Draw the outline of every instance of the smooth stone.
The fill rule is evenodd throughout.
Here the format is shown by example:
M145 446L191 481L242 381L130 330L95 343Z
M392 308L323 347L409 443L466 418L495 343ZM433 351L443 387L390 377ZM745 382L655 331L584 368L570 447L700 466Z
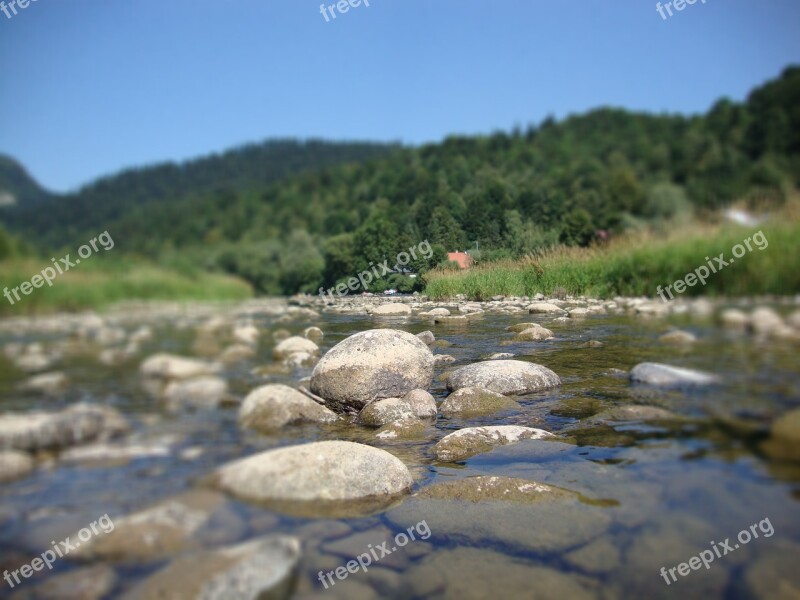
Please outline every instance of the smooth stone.
M304 423L331 423L339 419L335 413L294 389L282 384L271 384L257 388L248 394L239 411L239 423L243 428L264 431L279 429L285 426Z
M512 353L494 353L484 357L484 360L499 360L512 359L515 355Z
M749 326L750 322L750 317L744 311L737 309L727 309L721 312L720 318L724 326L732 328L736 328L743 329Z
M296 353L306 353L314 356L318 355L320 350L316 343L308 339L297 336L293 336L283 340L277 344L273 351L273 359L278 360L285 359Z
M429 346L436 341L434 334L430 331L426 330L416 335L424 343Z
M529 329L543 329L546 331L550 331L536 323L518 323L513 325L506 328L506 331L516 333L520 333Z
M83 445L68 449L59 454L59 460L63 463L74 463L86 466L119 466L127 464L133 460L159 458L169 458L174 452L174 447L180 438L172 436L163 436L159 438L146 439L135 441L130 439L117 444L103 443L95 443Z
M250 346L257 346L259 340L260 332L254 325L250 324L248 325L243 325L235 327L233 331L233 338L235 342Z
M756 334L766 335L770 335L779 331L785 326L783 320L777 312L771 308L767 307L758 307L750 314L749 328L753 330Z
M243 344L235 344L225 348L219 356L219 361L224 364L228 365L232 364L253 358L256 354L254 349L250 346Z
M513 360L499 360L476 363L462 367L453 372L449 378L447 384L448 389L452 391L467 387L479 387L505 395L512 394L525 394L555 387L561 384L560 378L551 370L537 364Z
M395 440L409 440L418 439L424 435L429 426L423 421L415 418L406 418L389 423L376 431L375 438L386 441Z
M568 313L568 318L580 318L585 317L590 313L589 309L582 307L572 308Z
M412 390L402 397L402 400L406 402L412 409L415 415L419 418L434 418L438 411L435 399L430 393L425 390L420 389Z
M140 367L140 372L144 377L170 380L175 379L185 379L214 374L217 370L216 366L205 361L164 353L160 353L150 357L143 362Z
M537 327L533 328L529 328L517 334L513 339L515 341L543 341L553 339L553 333L551 330L541 327Z
M358 416L358 422L364 425L372 427L381 427L394 421L405 419L416 418L417 416L409 403L404 400L397 398L388 398L377 400L369 404L362 409Z
M520 409L520 404L514 400L496 392L477 387L467 387L459 389L452 393L440 404L439 411L446 416L458 416L486 414L498 411Z
M455 357L451 355L443 354L438 355L434 355L434 365L450 364L456 361Z
M35 392L47 395L55 395L66 389L69 383L68 377L62 372L52 372L48 373L44 373L32 376L19 386L24 391L28 391Z
M102 600L108 597L116 585L118 578L114 569L106 565L96 565L72 570L65 573L52 575L40 584L32 588L11 596L11 600L59 600L63 599L78 600Z
M474 455L489 451L496 447L511 444L524 439L541 439L555 437L550 433L540 429L511 425L496 425L461 429L450 434L441 439L433 448L433 453L438 461L453 462L464 460Z
M306 328L303 332L303 336L306 338L316 342L324 338L324 333L321 328L314 326Z
M707 385L719 383L719 378L715 375L696 370L681 368L663 364L646 362L638 364L631 370L630 375L631 381L659 386L688 385Z
M442 307L438 307L427 311L426 315L430 317L435 317L450 316L451 314L450 310Z
M285 536L269 536L233 546L205 550L177 558L166 567L147 578L123 596L123 600L179 599L214 600L247 600L290 599L301 555L301 544L296 538Z
M323 441L265 451L224 465L214 473L213 482L220 488L244 500L278 503L285 512L320 514L330 508L333 513L360 514L373 508L373 503L382 505L409 491L413 482L409 469L397 458L384 450L361 444L342 441ZM332 507L325 507L324 503L337 503Z
M537 302L528 306L528 312L531 314L552 314L567 315L566 311L560 307L554 304L545 302Z
M0 450L0 483L7 483L25 477L34 471L35 465L33 458L28 454L23 452L12 450Z
M664 334L659 337L659 341L670 344L692 344L697 342L697 337L693 334L689 332L679 330L675 330Z
M331 408L345 408L359 410L375 399L401 397L413 389L427 389L433 380L434 360L432 352L417 336L403 331L388 329L374 329L354 334L332 348L315 367L311 377L311 391L327 401Z
M388 303L377 306L372 309L372 316L405 316L413 314L410 306L402 303Z
M227 383L224 379L214 376L202 376L195 378L173 381L168 384L162 394L163 398L172 409L187 407L204 408L212 408L221 405L227 397L229 392Z

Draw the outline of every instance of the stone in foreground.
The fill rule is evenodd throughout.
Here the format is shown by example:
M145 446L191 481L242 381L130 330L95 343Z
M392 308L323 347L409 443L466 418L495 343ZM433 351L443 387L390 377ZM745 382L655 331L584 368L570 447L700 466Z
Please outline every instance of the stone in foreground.
M497 360L477 363L459 368L451 374L447 383L448 389L452 391L467 387L480 387L498 393L506 395L513 394L526 394L555 387L561 384L560 378L552 370L537 364L513 360Z
M239 411L239 423L245 429L268 430L278 429L288 425L307 423L330 423L337 420L337 415L325 407L319 404L298 391L282 384L271 384L262 386L252 391L245 399Z
M441 439L433 448L433 452L438 460L448 462L460 461L500 446L514 443L524 439L543 439L555 437L550 433L540 429L511 425L503 426L489 426L465 428L454 432Z
M520 408L519 403L501 394L477 387L468 387L459 389L448 396L441 404L440 410L443 415L450 416L469 416L485 414L507 410L512 410Z
M311 391L325 400L329 407L341 410L359 410L373 400L385 398L398 398L415 389L427 389L432 382L434 369L433 354L424 342L412 334L394 329L376 329L358 333L347 338L332 348L317 364L311 376Z

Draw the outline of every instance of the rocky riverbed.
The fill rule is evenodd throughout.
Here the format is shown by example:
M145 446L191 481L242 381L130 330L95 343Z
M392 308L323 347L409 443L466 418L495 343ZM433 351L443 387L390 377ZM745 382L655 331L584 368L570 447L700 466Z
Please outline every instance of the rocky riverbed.
M489 598L780 598L800 598L800 373L800 298L764 298L733 301L689 300L666 303L638 298L495 298L485 302L433 302L418 296L387 299L354 296L328 304L316 297L258 300L239 305L127 304L105 312L0 320L0 572L18 570L68 536L79 545L48 567L1 582L4 597L23 599ZM662 574L744 529L761 535L712 563L671 579ZM365 569L345 567L386 542L388 551ZM85 538L76 533L107 514L114 528ZM398 533L414 531L418 538L397 548ZM768 518L773 534L750 528Z

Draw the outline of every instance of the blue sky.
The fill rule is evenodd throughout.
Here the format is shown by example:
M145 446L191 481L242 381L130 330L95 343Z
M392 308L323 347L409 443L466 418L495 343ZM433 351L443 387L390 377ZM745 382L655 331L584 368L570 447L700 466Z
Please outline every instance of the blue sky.
M397 140L415 144L457 133L485 133L606 105L658 112L702 112L721 96L742 100L752 87L778 75L787 64L800 62L800 2L793 0L700 0L663 22L651 0L374 0L327 23L320 13L320 0L37 0L10 20L0 12L0 152L15 156L45 187L62 192L122 168L197 156L272 137L321 137L331 139Z

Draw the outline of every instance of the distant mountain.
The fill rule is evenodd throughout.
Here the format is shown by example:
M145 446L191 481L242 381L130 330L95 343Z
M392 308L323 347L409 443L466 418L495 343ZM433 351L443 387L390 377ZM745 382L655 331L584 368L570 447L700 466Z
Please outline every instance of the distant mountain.
M92 234L105 229L115 220L139 214L149 206L164 207L195 197L215 193L228 193L263 188L284 178L308 171L316 172L334 166L388 156L399 148L394 144L283 140L273 140L249 145L181 163L166 163L131 169L99 179L72 194L57 196L45 192L13 159L0 157L0 205L5 200L6 208L0 212L0 219L9 230L27 235L40 246L59 246L75 242L87 232ZM46 212L37 209L44 201L52 201Z
M0 154L0 209L10 210L15 207L33 207L53 199L54 195L42 188L26 171L20 164L10 157Z

